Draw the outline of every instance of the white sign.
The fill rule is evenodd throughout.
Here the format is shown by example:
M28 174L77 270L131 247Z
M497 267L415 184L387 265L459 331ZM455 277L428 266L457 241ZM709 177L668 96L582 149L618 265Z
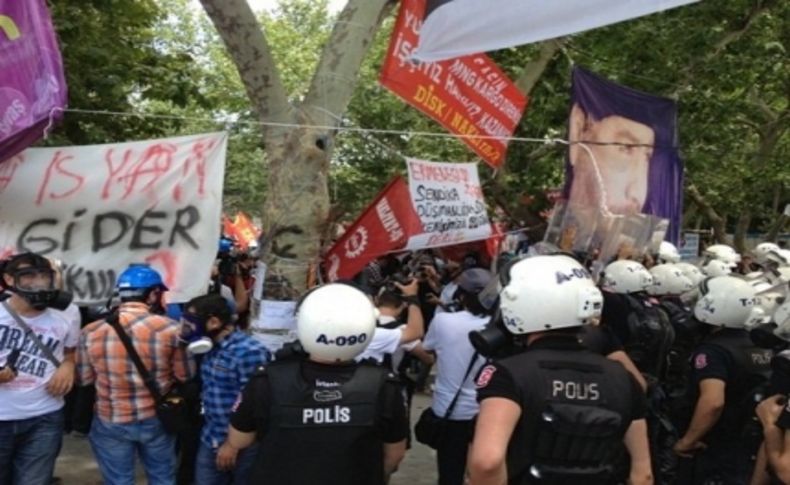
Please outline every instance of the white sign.
M254 338L262 343L269 351L273 353L280 349L284 344L297 340L295 311L296 305L296 301L286 301L264 300L260 302L260 313L256 319L251 322L251 333Z
M16 252L30 251L61 260L65 266L63 276L65 289L72 292L77 303L86 304L105 303L113 294L116 278L131 263L149 263L160 272L169 288L168 301L182 302L204 293L216 255L219 236L227 138L225 132L118 144L29 149L0 164L0 259Z
M451 163L433 162L414 159L407 159L409 178L409 188L414 208L422 223L424 233L410 237L405 249L415 249L450 245L487 238L493 233L478 176L477 163Z
M687 232L683 234L679 248L679 252L683 261L692 261L698 258L699 252L700 237L698 233Z

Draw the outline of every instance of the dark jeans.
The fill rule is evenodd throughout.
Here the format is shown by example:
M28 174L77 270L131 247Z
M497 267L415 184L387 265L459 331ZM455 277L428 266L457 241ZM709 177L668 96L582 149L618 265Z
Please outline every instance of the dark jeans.
M437 451L437 461L439 478L438 485L463 485L466 467L468 447L472 440L473 432L474 420L464 420L460 421L449 421Z
M0 421L0 485L49 485L52 478L55 462L61 448L64 425L64 414L62 409L57 411L28 419L5 421Z
M259 447L257 443L252 446L239 451L234 469L230 471L221 471L216 468L216 451L207 446L201 442L197 455L194 485L247 485L252 466L257 455Z

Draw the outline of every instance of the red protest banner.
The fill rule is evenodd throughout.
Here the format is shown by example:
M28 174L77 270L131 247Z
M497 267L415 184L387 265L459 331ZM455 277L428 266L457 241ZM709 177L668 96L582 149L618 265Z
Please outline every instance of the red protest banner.
M380 74L380 83L402 99L438 122L450 132L462 136L463 141L488 164L496 168L502 165L507 147L507 140L491 138L472 138L468 136L484 136L511 137L527 105L527 99L489 57L484 54L478 54L432 63L412 63L410 56L417 46L427 0L402 0L401 7L391 39L386 58Z
M365 267L365 265L377 257L392 250L403 247L410 236L421 233L423 229L420 220L413 207L408 186L404 179L400 175L389 182L374 200L337 241L327 253L325 258L327 275L330 280L351 278Z

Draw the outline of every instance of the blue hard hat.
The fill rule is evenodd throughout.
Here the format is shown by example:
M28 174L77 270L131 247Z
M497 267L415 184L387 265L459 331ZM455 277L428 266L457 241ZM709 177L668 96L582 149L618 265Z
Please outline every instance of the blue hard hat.
M224 236L219 239L218 253L222 254L226 254L230 253L233 248L234 244L233 239Z
M161 275L148 264L140 263L133 263L125 270L120 274L116 282L116 288L121 292L132 290L144 290L154 288L159 288L165 291L168 290L162 279Z

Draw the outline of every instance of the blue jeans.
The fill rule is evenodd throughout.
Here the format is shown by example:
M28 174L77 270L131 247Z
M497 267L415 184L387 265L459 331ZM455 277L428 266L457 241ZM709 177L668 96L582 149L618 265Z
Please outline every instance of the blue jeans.
M234 469L230 471L222 471L217 469L216 464L216 451L201 441L196 460L195 479L194 485L247 485L251 469L258 452L259 445L256 443L249 447L239 451Z
M0 485L50 485L56 459L61 449L64 425L64 414L62 409L54 412L31 418L18 420L0 421Z
M89 440L103 478L104 485L135 485L135 459L138 454L143 465L149 485L174 485L176 465L175 436L165 432L159 419L155 417L136 422L124 424L116 424L103 421L98 417L94 417L89 435Z

